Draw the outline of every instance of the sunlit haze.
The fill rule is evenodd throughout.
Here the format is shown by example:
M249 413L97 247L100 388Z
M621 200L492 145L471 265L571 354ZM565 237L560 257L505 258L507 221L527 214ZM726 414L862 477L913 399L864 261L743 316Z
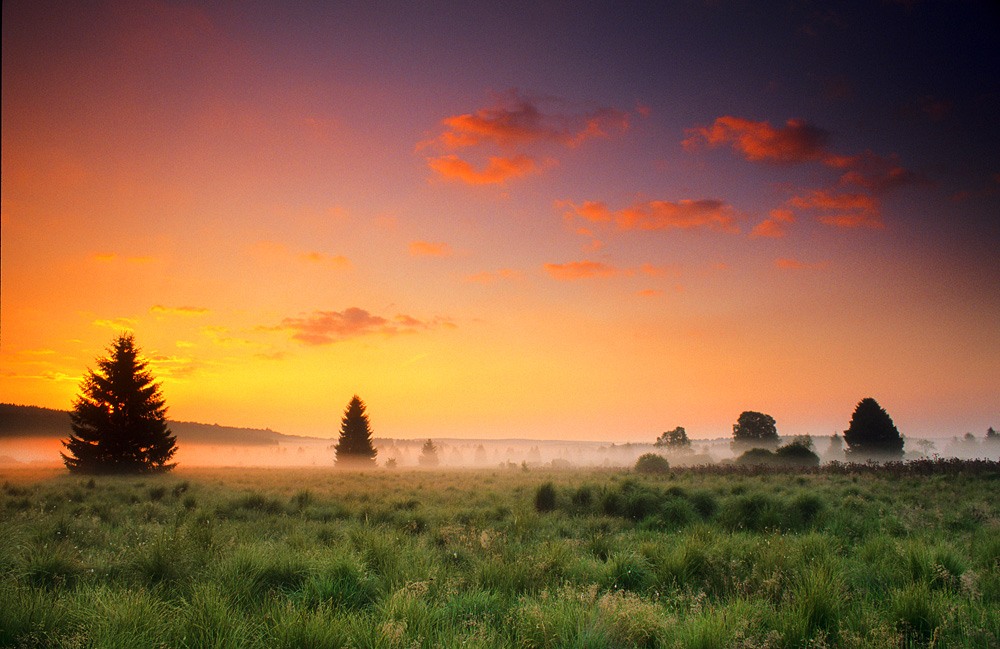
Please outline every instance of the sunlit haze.
M782 435L842 433L861 398L875 397L906 437L951 437L1000 425L1000 58L996 3L935 1L839 3L684 1L668 3L44 2L3 2L1 401L69 410L83 375L118 333L131 330L162 386L171 419L270 429L293 435L335 437L350 396L362 396L376 437L646 441L679 425L694 439L726 437L741 410L768 412Z

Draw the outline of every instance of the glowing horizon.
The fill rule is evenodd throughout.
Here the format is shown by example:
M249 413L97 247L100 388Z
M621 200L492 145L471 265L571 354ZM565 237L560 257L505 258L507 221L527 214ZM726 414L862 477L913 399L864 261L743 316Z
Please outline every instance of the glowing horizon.
M321 437L334 436L350 396L361 395L378 437L647 441L679 425L695 440L728 436L740 411L772 414L782 435L840 433L862 397L875 397L907 437L949 437L1000 425L1000 182L997 53L988 2L956 6L919 2L819 10L765 4L751 16L736 6L692 2L668 8L567 10L528 3L502 11L453 4L317 7L307 3L180 4L153 0L127 3L4 3L0 401L68 410L84 374L120 330L131 329L162 385L171 418Z

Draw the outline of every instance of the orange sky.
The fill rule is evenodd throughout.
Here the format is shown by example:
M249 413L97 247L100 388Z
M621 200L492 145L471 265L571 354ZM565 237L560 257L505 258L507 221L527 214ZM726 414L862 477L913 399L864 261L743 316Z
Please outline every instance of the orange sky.
M336 435L342 410L355 392L366 401L378 437L494 437L645 441L680 424L695 438L726 436L741 410L769 412L783 434L840 432L860 398L876 397L906 436L949 436L1000 425L1000 177L996 45L985 27L994 14L988 3L923 3L809 10L762 2L749 14L726 3L683 3L645 15L595 3L571 12L532 3L504 12L447 3L382 5L131 2L45 3L18 1L3 5L2 242L0 313L0 401L69 409L81 377L119 331L132 329L161 381L172 418L324 436Z

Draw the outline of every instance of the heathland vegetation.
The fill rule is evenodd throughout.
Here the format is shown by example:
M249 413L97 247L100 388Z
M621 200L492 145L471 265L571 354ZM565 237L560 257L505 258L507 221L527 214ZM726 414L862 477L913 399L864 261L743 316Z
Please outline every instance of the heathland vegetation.
M774 647L996 647L1000 641L1000 466L990 461L928 460L922 462L795 468L729 465L643 474L621 470L335 471L328 469L269 470L180 468L169 474L126 477L6 471L0 497L0 647Z

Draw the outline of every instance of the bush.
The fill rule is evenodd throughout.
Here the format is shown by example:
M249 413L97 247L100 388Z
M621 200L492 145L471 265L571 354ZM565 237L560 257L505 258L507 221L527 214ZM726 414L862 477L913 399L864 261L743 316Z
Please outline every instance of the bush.
M639 457L636 463L635 468L636 472L646 474L662 474L667 473L670 469L669 462L663 457L654 453L648 453Z
M794 442L778 449L773 455L779 464L794 466L818 466L820 461L819 456L807 447L804 443L798 442Z
M546 482L538 487L535 496L535 509L539 512L549 512L555 510L556 498L556 491L552 482Z

